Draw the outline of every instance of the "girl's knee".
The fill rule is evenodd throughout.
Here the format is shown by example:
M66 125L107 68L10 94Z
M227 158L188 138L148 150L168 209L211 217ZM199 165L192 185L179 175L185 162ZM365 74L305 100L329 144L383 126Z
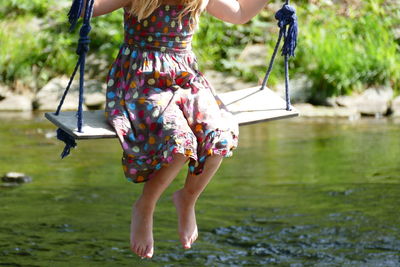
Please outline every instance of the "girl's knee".
M179 161L177 162L182 162L184 163L189 160L189 157L183 154L179 153L175 153L174 155L173 153L173 161L175 162Z
M209 156L206 160L206 164L210 165L211 164L215 165L213 164L219 165L222 161L224 157L220 155L211 155L213 156Z

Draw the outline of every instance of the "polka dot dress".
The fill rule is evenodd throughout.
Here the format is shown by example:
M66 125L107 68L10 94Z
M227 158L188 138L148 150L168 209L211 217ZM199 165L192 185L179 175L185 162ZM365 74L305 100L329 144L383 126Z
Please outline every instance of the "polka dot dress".
M153 177L157 171L171 162L175 153L181 153L189 158L189 171L196 175L202 173L207 156L217 154L227 157L231 155L238 142L238 124L215 94L213 89L197 68L196 56L190 51L194 25L190 26L189 16L184 16L180 23L177 18L182 6L161 5L148 17L140 21L126 11L124 15L125 29L125 39L117 57L110 69L107 80L107 100L105 113L108 121L115 129L123 150L122 164L126 178L133 182L144 182Z

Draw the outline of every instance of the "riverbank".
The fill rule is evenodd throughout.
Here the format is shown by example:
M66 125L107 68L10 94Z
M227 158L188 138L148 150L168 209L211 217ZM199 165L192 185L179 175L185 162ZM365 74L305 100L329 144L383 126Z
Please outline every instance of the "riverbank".
M291 98L294 108L298 110L303 117L330 117L347 118L352 120L361 118L363 116L371 116L379 118L384 117L400 117L400 96L396 96L390 87L386 87L370 88L360 93L353 93L352 95L335 97L328 98L323 105L314 105L307 103L308 85L308 80L303 76L291 80ZM4 86L0 86L0 112L13 111L25 112L40 111L55 111L67 84L70 78L64 76L55 78L35 93L31 91L17 90L12 90ZM206 76L219 93L252 87L255 87L254 83L246 82L234 76L224 73L210 70L205 72ZM85 86L84 110L104 109L106 87L105 83L94 80L87 80ZM69 93L66 98L63 106L63 110L76 110L78 99L78 84L76 80L72 86ZM279 84L271 87L284 98L284 84Z

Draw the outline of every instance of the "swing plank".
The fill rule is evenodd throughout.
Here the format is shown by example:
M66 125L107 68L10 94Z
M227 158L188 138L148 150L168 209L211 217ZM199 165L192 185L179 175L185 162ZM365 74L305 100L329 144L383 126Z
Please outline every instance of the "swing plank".
M268 88L260 90L260 86L218 94L218 96L228 109L236 118L240 126L273 120L295 117L300 114L292 106L290 111L286 110L286 101L283 99L276 93Z
M253 87L219 94L218 96L230 112L232 112L240 125L244 125L273 120L295 117L299 115L298 111L292 108L291 112L286 110L286 102L274 92L267 88L260 90L260 87ZM77 132L77 120L75 111L70 111L62 112L57 116L49 112L44 114L46 118L58 127L77 139L90 139L113 138L117 135L106 121L103 110L97 110L93 111L83 111L83 123L82 132Z
M60 112L58 116L53 113L49 112L45 113L45 117L51 122L72 136L76 139L91 139L112 138L116 137L116 134L111 126L107 122L104 114L104 110L95 110L91 111L83 111L83 123L82 132L77 132L77 122L76 111L70 111Z

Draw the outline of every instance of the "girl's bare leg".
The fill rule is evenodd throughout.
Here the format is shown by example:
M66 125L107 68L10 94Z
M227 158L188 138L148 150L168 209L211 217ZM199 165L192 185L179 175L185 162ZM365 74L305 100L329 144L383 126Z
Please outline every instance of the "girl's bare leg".
M207 158L203 172L199 175L194 175L188 174L186 180L184 187L174 193L173 198L174 203L177 210L178 218L178 230L181 242L184 248L187 249L191 248L192 243L197 239L198 233L195 212L195 205L197 200L221 164L223 157L218 155L215 155Z
M153 225L153 213L157 202L163 192L177 175L185 163L187 159L183 154L175 154L173 160L168 167L161 168L152 178L144 184L142 195L138 199L133 206L131 222L131 240L130 242L131 250L139 256L149 258L153 257L153 235L152 231Z

